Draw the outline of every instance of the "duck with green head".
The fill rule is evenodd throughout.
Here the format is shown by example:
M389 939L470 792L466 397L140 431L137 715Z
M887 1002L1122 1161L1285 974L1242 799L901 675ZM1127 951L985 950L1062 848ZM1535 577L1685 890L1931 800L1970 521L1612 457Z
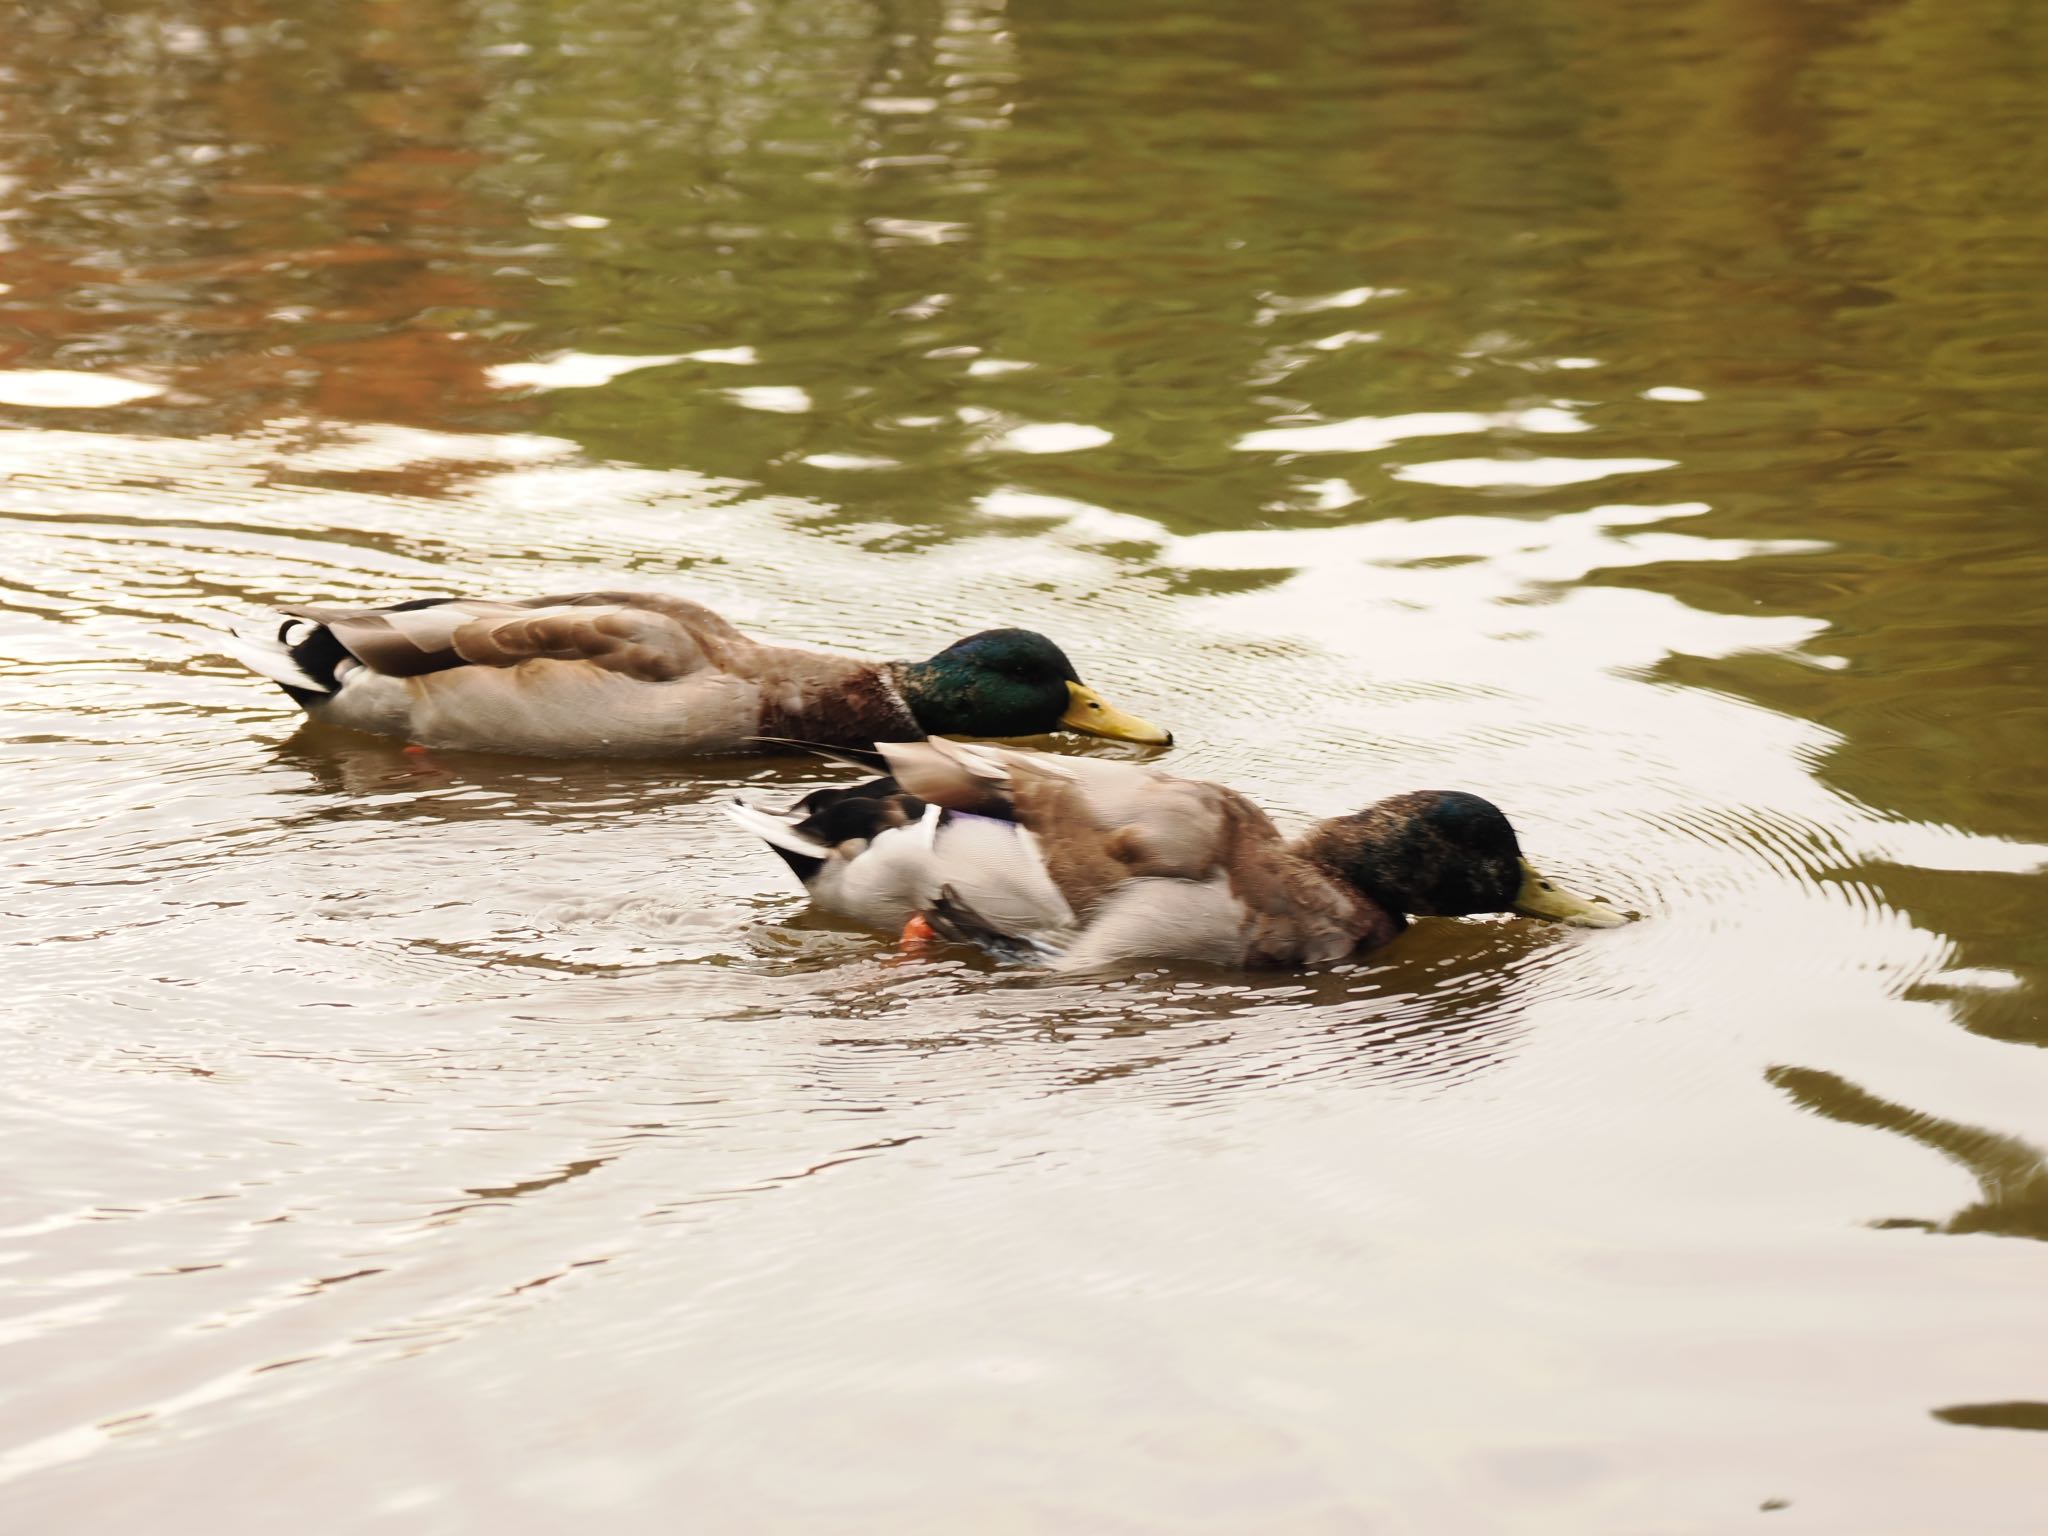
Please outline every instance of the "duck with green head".
M1150 745L1170 745L1171 733L1113 707L1083 683L1061 647L1035 631L1010 628L984 631L950 645L926 661L889 663L895 685L923 735L1007 738L1066 731Z
M1506 816L1488 800L1457 790L1394 795L1353 814L1324 820L1290 842L1249 799L1222 785L1178 777L1143 765L932 740L878 746L890 776L841 789L818 790L780 812L740 801L728 813L770 844L818 904L872 926L962 937L1074 971L1169 957L1255 967L1310 964L1368 951L1396 937L1410 917L1519 912L1585 926L1608 927L1627 921L1614 907L1576 897L1532 869Z
M430 747L549 755L678 756L769 751L786 742L864 748L879 740L941 735L1016 737L1064 730L1156 747L1171 744L1170 732L1112 706L1084 684L1060 646L1032 630L995 628L967 637L923 661L871 660L757 641L702 605L662 594L603 591L512 601L427 599L375 609L293 607L235 635L228 647L241 661L278 684L316 720Z

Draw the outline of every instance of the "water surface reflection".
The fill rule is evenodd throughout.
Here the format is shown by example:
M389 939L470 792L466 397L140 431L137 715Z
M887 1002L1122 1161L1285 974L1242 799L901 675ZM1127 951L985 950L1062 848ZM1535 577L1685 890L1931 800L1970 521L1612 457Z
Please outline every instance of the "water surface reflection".
M0 85L0 661L9 1043L0 1217L0 1505L21 1528L249 1529L318 1508L330 1525L668 1528L680 1503L711 1529L1333 1529L1355 1524L1717 1530L1768 1505L1837 1530L2037 1530L2048 1517L2029 1436L2047 1364L2030 1354L2042 1272L2037 1204L2044 1076L2040 464L2042 21L1925 5L1761 11L1727 1L1321 6L1286 19L1238 0L1128 4L440 0L250 7L57 0L21 18ZM1292 823L1422 784L1478 789L1507 806L1538 860L1651 915L1611 935L1508 922L1425 923L1370 961L1294 978L1165 969L1083 987L944 953L920 962L804 911L769 859L723 835L717 799L831 776L801 761L601 766L424 754L313 731L218 650L217 629L269 604L614 585L684 590L765 634L899 655L995 622L1056 632L1115 695L1170 703L1180 769L1233 782Z

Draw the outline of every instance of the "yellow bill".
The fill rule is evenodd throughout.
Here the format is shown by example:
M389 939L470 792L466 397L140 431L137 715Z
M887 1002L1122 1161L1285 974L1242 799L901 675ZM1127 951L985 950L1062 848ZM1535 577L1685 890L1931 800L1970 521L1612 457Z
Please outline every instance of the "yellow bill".
M1585 927L1606 928L1622 926L1631 920L1631 915L1606 905L1587 900L1565 890L1533 868L1525 859L1520 864L1523 878L1513 905L1516 912Z
M1059 721L1059 726L1082 734L1148 745L1170 746L1173 738L1170 732L1145 720L1118 710L1104 701L1090 689L1078 682L1068 681L1067 686L1070 698L1069 706Z

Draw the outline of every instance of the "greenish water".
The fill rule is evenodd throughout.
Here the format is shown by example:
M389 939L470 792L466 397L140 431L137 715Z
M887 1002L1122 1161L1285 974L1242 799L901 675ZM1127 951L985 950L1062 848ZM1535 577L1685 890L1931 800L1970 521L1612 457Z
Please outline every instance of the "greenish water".
M50 1L13 18L0 80L0 670L6 1069L0 1099L0 1512L9 1531L391 1530L1210 1531L2034 1533L2047 1527L2047 890L2048 553L2041 534L2048 392L2048 11L2018 3L1064 4L450 0L258 5ZM952 954L906 963L873 937L814 917L714 810L729 791L829 778L800 762L672 768L428 756L309 730L212 637L266 604L628 584L687 592L761 633L904 656L997 622L1052 632L1107 696L1178 731L1173 766L1230 781L1291 820L1438 783L1499 799L1544 865L1648 914L1614 934L1505 922L1425 923L1371 961L1298 978L1177 971L1056 985Z

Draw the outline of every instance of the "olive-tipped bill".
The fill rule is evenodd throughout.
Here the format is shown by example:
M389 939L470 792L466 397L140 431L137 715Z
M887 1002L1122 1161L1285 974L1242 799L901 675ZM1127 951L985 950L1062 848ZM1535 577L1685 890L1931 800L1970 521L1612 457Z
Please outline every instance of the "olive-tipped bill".
M1146 745L1170 746L1173 739L1170 732L1145 720L1118 710L1104 701L1085 685L1068 680L1069 706L1058 722L1059 727L1083 734Z
M1631 915L1606 905L1585 899L1565 890L1533 868L1526 860L1520 860L1522 880L1513 903L1513 911L1585 927L1606 928L1621 926L1631 921Z

